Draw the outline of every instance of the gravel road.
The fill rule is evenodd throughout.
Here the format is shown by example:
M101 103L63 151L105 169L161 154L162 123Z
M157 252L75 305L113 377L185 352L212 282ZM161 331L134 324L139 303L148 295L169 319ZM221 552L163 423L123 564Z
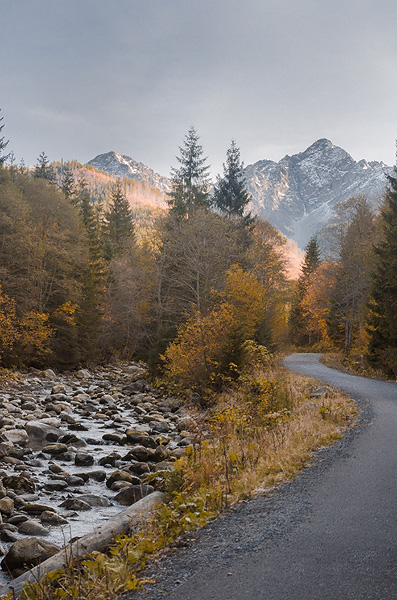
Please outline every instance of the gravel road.
M157 580L143 591L129 597L135 600L211 600L391 600L397 597L397 530L396 526L397 470L397 384L352 376L326 367L320 363L318 354L293 354L283 361L287 368L341 388L358 401L362 411L358 425L332 447L319 451L313 463L292 482L279 486L269 494L257 496L191 536L180 549L174 549L151 565L144 575Z

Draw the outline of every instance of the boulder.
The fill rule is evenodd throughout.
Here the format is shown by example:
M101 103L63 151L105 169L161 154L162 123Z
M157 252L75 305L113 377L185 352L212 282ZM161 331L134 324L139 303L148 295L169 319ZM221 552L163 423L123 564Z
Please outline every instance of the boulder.
M123 481L129 483L134 483L134 476L120 470L115 470L109 477L106 482L106 487L111 488L114 482L119 481Z
M4 497L0 499L0 513L5 515L7 516L11 516L14 511L14 502L11 498L7 497Z
M41 421L28 421L25 426L25 429L29 436L43 441L56 441L60 436L63 432L58 429Z
M108 507L113 505L111 501L106 497L104 496L100 496L93 494L84 494L79 496L79 498L88 504L92 507Z
M40 519L42 523L50 525L64 525L68 524L68 521L57 513L50 511L43 511L40 516Z
M61 549L54 544L44 540L33 537L26 539L22 539L15 541L0 564L4 570L12 572L21 569L27 570L29 568L39 564L57 553Z
M18 444L22 446L25 446L28 442L29 441L29 437L27 433L24 429L13 429L9 430L3 431L8 441L12 444Z
M12 475L3 477L2 482L6 489L10 488L15 491L23 494L26 493L33 493L35 490L35 486L34 482L26 477L19 475Z
M144 462L153 460L155 453L155 451L151 448L147 448L141 445L137 445L133 447L132 447L130 451L131 455L135 457L139 462Z
M133 504L144 497L148 495L154 491L154 487L150 485L132 485L117 493L114 499L120 504L126 506Z
M48 530L38 523L32 520L27 520L20 524L18 529L18 533L25 535L36 536L45 536L49 534Z
M59 443L55 443L57 444L52 444L45 446L42 450L42 452L56 456L64 453L67 452L68 448L65 444Z
M77 452L75 456L75 465L78 466L90 466L94 464L94 457L90 454L81 452Z
M55 512L55 508L42 504L31 503L27 503L20 509L24 512L35 515L40 515L45 511Z
M86 502L77 498L70 498L61 503L59 506L68 510L80 511L89 510L91 509L91 506Z

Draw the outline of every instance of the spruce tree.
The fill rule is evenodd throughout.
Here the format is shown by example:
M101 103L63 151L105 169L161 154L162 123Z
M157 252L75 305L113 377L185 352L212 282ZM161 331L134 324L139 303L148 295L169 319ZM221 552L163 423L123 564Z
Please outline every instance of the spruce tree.
M105 215L104 222L104 229L106 249L106 257L110 259L122 253L128 241L133 239L134 231L134 227L132 213L120 180L118 179L112 192L109 208Z
M61 182L61 188L65 196L73 205L77 205L77 200L76 187L74 178L73 173L70 167L66 165L63 170Z
M206 165L207 158L203 156L203 151L202 147L199 143L199 137L194 127L190 127L188 133L185 138L183 147L179 147L181 156L176 158L180 164L180 168L172 168L172 188L170 193L169 204L172 212L179 216L186 216L190 214L195 210L199 208L210 208L212 203L209 192L210 186L210 179L208 173L209 165Z
M4 150L7 146L9 142L10 141L5 139L5 136L1 136L3 137L0 137L0 166L4 164L7 160L9 156L9 154L2 154ZM0 135L4 127L4 124L1 124L4 119L1 115L0 120Z
M33 173L34 178L39 178L44 179L52 183L56 183L56 177L55 172L52 166L49 162L48 158L44 151L39 155L37 164L35 166Z
M316 271L320 264L320 253L316 236L313 236L309 241L305 249L305 255L301 270L301 273L298 279L295 297L293 301L290 316L290 323L291 337L295 343L300 344L311 343L310 335L308 336L304 333L306 328L305 317L302 302L308 287L309 278Z
M389 176L389 186L386 193L385 202L382 208L381 215L382 232L381 239L375 247L376 266L373 275L370 306L371 312L369 320L370 341L369 346L369 360L381 367L390 375L397 377L397 168L394 177Z
M97 215L92 203L87 184L83 176L78 183L77 192L78 204L82 221L86 231L88 250L88 262L82 273L82 299L78 316L78 322L81 358L85 362L98 359L98 348L97 341L101 326L102 312L102 300L105 276L102 255L102 250L99 232L99 225Z
M244 166L240 159L240 151L233 139L231 145L227 152L226 164L223 165L223 177L218 176L216 185L214 187L214 204L221 212L229 218L242 218L247 205L250 199L244 180Z

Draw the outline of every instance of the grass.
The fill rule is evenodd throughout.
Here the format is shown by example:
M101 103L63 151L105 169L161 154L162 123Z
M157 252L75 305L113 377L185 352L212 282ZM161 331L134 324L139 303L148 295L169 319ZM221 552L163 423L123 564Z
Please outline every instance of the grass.
M368 363L362 355L353 353L347 356L342 352L326 352L321 359L321 362L328 367L335 368L347 373L371 378L386 379L385 373L382 370L373 368Z
M113 600L124 591L136 589L148 582L140 577L140 572L152 555L175 543L181 535L206 524L226 508L280 482L293 478L311 459L315 450L340 438L358 415L355 403L335 389L329 388L323 396L312 396L313 389L321 385L309 378L288 372L276 363L256 345L252 344L247 353L246 366L238 380L217 397L212 409L195 413L196 428L192 433L192 442L185 457L176 461L171 470L152 474L148 479L167 491L167 500L144 526L130 535L117 538L107 554L95 553L84 560L70 565L63 571L51 573L42 581L25 587L22 597L34 600L76 599L95 600Z

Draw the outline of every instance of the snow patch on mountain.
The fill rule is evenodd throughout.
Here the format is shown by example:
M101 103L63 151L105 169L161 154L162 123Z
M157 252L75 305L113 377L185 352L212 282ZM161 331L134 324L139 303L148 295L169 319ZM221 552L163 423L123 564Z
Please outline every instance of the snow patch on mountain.
M304 247L312 235L318 233L333 215L338 202L342 201L354 196L365 195L370 201L377 202L384 192L387 180L386 176L394 170L381 162L361 160L357 162L344 150L324 138L318 140L303 152L291 156L287 155L277 163L269 160L261 160L245 168L245 176L247 187L252 199L250 208L254 214L268 220L288 237L296 241L300 248Z

